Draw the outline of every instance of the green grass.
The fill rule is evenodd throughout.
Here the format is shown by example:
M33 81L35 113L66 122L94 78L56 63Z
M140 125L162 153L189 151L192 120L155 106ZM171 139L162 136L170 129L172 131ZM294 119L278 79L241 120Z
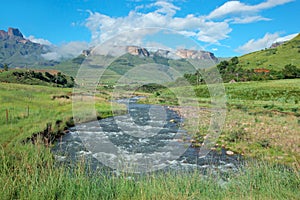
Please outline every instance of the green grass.
M283 69L285 65L290 64L292 64L298 67L300 66L300 34L298 34L298 36L291 40L275 48L263 50L244 55L244 56L239 57L239 62L240 60L239 66L240 66L245 69L250 69L263 68L268 69L279 70Z
M285 79L287 80L266 81L254 82L250 82L230 84L225 84L228 103L234 105L242 105L248 107L255 107L264 108L267 110L274 110L290 112L294 112L295 108L299 107L300 99L300 79Z
M0 199L296 199L300 196L299 161L296 152L291 151L295 148L292 143L297 141L297 129L300 125L295 122L296 116L292 115L290 119L284 115L278 118L276 114L267 118L265 113L253 113L251 109L247 110L233 108L236 102L241 103L247 100L250 102L244 106L250 106L251 98L241 92L248 88L250 92L263 88L267 91L276 89L289 92L298 90L297 84L299 80L286 80L279 81L225 85L232 94L238 94L238 98L230 99L232 105L225 131L219 142L235 150L246 153L252 147L257 147L257 151L264 160L274 159L272 153L277 157L279 151L275 143L283 140L287 146L281 149L284 163L288 163L292 157L293 163L290 168L268 161L250 161L237 173L228 175L226 184L219 182L219 175L204 176L198 171L191 173L181 173L147 174L143 176L134 176L125 172L118 176L106 176L102 174L90 174L85 171L82 163L71 169L65 166L56 165L49 148L39 141L36 145L28 144L22 144L21 141L34 133L44 130L47 123L51 123L54 128L57 120L61 120L66 124L72 115L72 109L71 100L66 98L53 98L54 95L60 97L67 96L71 97L72 89L3 83L0 84L0 179ZM96 107L99 117L106 117L111 115L111 104L107 101L110 91L101 87L96 99ZM254 111L258 109L269 110L262 105L270 105L266 96L266 100L259 100ZM269 142L270 148L264 148L262 144L269 143L263 139L268 139L269 133L278 132L273 141ZM260 130L262 134L259 139L243 136ZM237 134L240 129L247 133L241 136ZM279 106L296 104L291 101ZM288 128L281 131L282 123ZM232 138L236 142L229 142L228 137ZM159 98L164 95L168 95L161 91ZM245 125L243 120L252 122ZM209 113L204 113L204 117L209 117ZM289 137L284 137L283 133L288 133ZM271 125L275 129L267 130ZM284 95L277 92L275 96ZM203 101L209 98L200 97ZM8 120L6 116L6 109L8 113ZM261 147L257 146L261 140ZM259 94L262 99L265 95ZM171 91L167 90L170 96ZM284 153L289 153L288 157ZM185 88L176 88L180 90Z
M14 144L16 142L31 136L34 133L36 133L45 129L47 123L51 123L54 128L56 121L61 120L64 124L70 120L73 115L72 110L72 89L54 88L55 87L37 86L16 84L0 83L0 101L1 105L0 110L0 128L1 132L0 143L5 146L10 143ZM100 97L96 102L96 108L98 116L103 118L112 115L111 110L111 103ZM61 97L67 96L70 98L53 98L54 96ZM118 105L114 107L118 110ZM62 128L67 125L62 125ZM84 112L84 107L82 109ZM6 114L7 111L8 117Z
M300 120L300 79L265 81L255 82L246 82L230 84L224 84L227 98L227 109L226 120L217 142L219 148L222 146L248 157L263 158L273 162L281 163L293 166L300 160L300 134L299 130ZM140 101L141 102L169 105L178 105L176 97L180 96L194 100L199 100L197 104L179 111L186 118L185 127L195 140L195 146L200 146L208 132L212 112L208 109L215 107L211 103L210 95L206 85L194 86L194 94L193 96L187 87L181 87L162 89L147 98ZM209 110L201 110L196 114L193 106L205 107ZM197 115L198 119L193 120ZM196 126L200 127L196 130Z
M80 63L73 62L73 60L65 60L67 61L63 61L56 65L52 66L36 66L36 69L45 69L58 70L66 74L75 78L77 74L77 72L80 67Z
M225 91L228 105L235 107L262 108L266 110L274 110L299 113L297 108L300 104L300 79L286 79L284 80L261 81L243 82L239 82L232 84L228 83L224 83ZM200 103L206 103L206 107L210 107L210 102L211 100L209 91L207 85L194 86L193 90L189 90L190 86L182 87L177 87L173 88L171 85L169 89L158 91L160 95L153 94L149 99L145 100L149 103L159 103L163 100L165 104L171 104L175 105L174 98L175 100L175 95L183 97L198 98ZM172 88L172 92L170 89Z
M142 176L138 176L127 173L122 173L118 176L114 175L109 176L92 174L88 175L81 165L73 169L69 169L63 166L55 166L49 150L40 144L36 146L24 145L22 151L15 152L14 156L7 156L1 149L0 154L0 185L1 183L0 195L1 199L139 199L226 199L297 199L300 194L300 184L299 173L285 168L279 165L251 162L235 174L230 174L226 177L229 182L220 182L220 174L204 176L198 171L187 173L174 173L170 172L166 173L146 174Z

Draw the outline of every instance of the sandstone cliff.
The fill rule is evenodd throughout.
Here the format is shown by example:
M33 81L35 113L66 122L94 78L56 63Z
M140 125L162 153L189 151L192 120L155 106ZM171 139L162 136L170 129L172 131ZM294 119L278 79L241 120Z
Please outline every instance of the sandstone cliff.
M189 59L193 59L208 60L212 60L217 62L218 60L214 55L213 53L206 51L201 51L185 49L179 49L178 51L177 49L176 55L180 57L180 58Z

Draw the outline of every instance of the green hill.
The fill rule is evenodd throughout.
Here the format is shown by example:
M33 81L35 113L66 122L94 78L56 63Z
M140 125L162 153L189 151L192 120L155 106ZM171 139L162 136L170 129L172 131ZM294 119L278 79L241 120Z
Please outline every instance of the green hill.
M284 43L274 48L265 49L263 50L247 54L243 56L239 57L239 66L245 69L255 69L262 68L272 70L279 70L283 69L286 65L291 64L300 67L300 35L299 33L296 37L291 40Z
M271 48L247 54L240 57L234 57L229 60L223 60L216 66L220 73L224 82L235 81L239 82L250 81L270 80L283 79L287 79L300 78L300 33L296 37L291 40L278 45L276 45ZM185 77L191 84L196 84L203 83L203 79L199 80L198 74L192 73L194 74L186 74ZM205 72L200 70L200 74Z
M57 71L45 70L34 70L16 69L12 69L7 71L4 70L0 70L0 82L9 83L14 83L32 85L41 85L45 86L62 87L73 87L75 83L73 78L62 73Z

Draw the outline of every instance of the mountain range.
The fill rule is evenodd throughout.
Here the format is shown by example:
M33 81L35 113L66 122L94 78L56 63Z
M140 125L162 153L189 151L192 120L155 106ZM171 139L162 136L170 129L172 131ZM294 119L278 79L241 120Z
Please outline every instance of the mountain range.
M16 68L16 67L23 68L23 67L41 69L52 69L59 70L70 75L75 76L82 62L91 54L98 54L92 49L84 50L81 55L72 59L68 59L59 61L47 60L41 55L51 52L51 47L33 42L25 38L19 29L15 28L9 28L8 31L0 30L0 67L7 63L9 67ZM109 68L111 76L118 76L122 75L130 68L132 68L141 64L151 63L155 63L169 66L183 73L192 73L194 69L186 59L196 59L201 60L202 64L201 67L206 68L218 63L227 58L218 58L212 53L207 51L184 49L179 49L174 52L165 49L149 50L147 48L136 46L124 46L122 47L118 47L123 54L114 61ZM300 66L300 34L291 40L274 44L269 48L259 51L250 53L239 57L240 63L239 62L240 67L251 69L263 68L266 69L282 69L285 65L290 64Z
M174 52L164 49L160 49L149 51L147 48L138 46L124 46L126 47L120 46L115 47L118 49L118 54L124 54L128 53L135 56L146 57L161 57L169 59L175 59L173 60L180 59L191 59L206 60L210 60L214 62L218 63L218 58L211 52L206 51L202 50L180 49L178 49ZM97 54L104 55L108 53L106 52L97 52L97 50L93 51L94 50L83 50L83 55L87 56L91 54Z
M60 62L57 61L44 59L46 58L41 55L51 52L51 48L50 46L37 43L25 38L19 29L15 28L8 28L8 31L0 30L0 67L7 63L9 67L15 68L16 67L20 68L27 67L39 67L56 65ZM178 50L175 54L171 54L169 50L159 49L153 52L148 50L144 47L132 46L126 46L124 47L118 47L123 50L124 50L124 54L128 53L135 56L146 57L161 57L169 59L177 59L181 58L186 59L188 58L206 60L211 60L218 63L218 60L213 53L206 51L198 51L194 50L182 49ZM82 52L83 55L87 56L93 52L91 49L89 49Z

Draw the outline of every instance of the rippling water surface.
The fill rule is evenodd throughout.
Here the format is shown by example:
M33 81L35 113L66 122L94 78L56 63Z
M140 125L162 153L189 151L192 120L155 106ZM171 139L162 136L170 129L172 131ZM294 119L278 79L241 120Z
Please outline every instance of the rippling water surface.
M58 163L73 165L78 162L83 161L88 164L92 170L99 170L106 169L114 171L118 170L118 164L130 165L132 163L138 167L138 171L169 170L200 170L204 173L211 172L219 172L224 173L238 171L239 162L239 156L227 156L224 150L220 153L212 151L204 158L199 158L198 153L200 148L193 148L187 143L180 142L180 137L188 137L180 125L183 121L177 113L163 106L139 104L135 103L138 98L130 98L132 99L118 100L119 103L125 103L128 108L128 115L117 116L78 125L70 129L70 132L60 139L56 144L52 150Z

